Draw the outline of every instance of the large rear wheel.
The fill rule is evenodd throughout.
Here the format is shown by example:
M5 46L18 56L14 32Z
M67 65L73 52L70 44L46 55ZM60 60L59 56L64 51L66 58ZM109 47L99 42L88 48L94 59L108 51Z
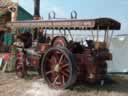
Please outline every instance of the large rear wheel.
M47 82L50 87L57 89L62 89L66 88L70 86L74 83L75 83L77 77L77 73L76 64L75 60L72 54L68 49L64 48L63 48L57 47L59 48L51 48L46 52L42 61L41 68L41 72L44 77L45 81Z

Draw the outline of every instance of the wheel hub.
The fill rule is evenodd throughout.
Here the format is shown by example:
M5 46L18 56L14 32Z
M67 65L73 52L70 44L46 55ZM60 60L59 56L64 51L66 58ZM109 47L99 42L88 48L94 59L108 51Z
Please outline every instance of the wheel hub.
M60 72L60 65L58 64L56 64L54 68L54 71L58 73Z

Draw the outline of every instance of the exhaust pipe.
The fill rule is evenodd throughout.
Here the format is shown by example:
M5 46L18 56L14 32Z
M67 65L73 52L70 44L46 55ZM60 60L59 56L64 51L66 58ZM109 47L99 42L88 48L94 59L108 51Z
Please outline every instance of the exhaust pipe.
M34 20L39 20L40 18L40 0L34 0Z

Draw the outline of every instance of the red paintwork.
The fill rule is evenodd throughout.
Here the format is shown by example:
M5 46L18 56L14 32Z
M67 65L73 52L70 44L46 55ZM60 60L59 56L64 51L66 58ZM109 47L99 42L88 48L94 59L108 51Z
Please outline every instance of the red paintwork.
M89 74L96 74L96 67L92 60L93 57L92 57L90 53L91 52L88 48L87 50L85 50L83 54L76 54L76 60L78 63L77 62L78 66L78 80L82 82L85 81L87 81L89 78Z
M32 56L34 55L31 56L28 58L29 62L32 66L39 66L40 61L39 63L39 61L40 57L36 56Z
M72 54L74 54L76 58L74 59L77 64L77 81L82 82L88 82L93 83L100 80L104 79L104 77L106 74L106 68L107 70L106 64L106 60L110 60L112 59L112 55L113 54L109 53L108 49L103 48L101 49L97 49L86 47L84 47L83 51L81 48L79 49L79 48L81 45L77 44L74 46L73 44L69 44L68 48ZM63 81L66 82L70 76L69 71L66 71L71 69L69 67L65 67L64 69L61 67L65 66L67 60L63 58L62 60L60 59L62 54L56 50L52 51L54 52L49 53L49 55L47 55L47 60L45 57L47 65L45 69L46 73L52 71L50 70L55 70L55 66L60 63L56 62L60 60L61 60L60 64L61 76L67 75L68 78ZM18 54L17 57L21 62L16 63L20 66L22 65L24 61L25 60L25 62L24 64L29 67L29 65L40 69L41 71L40 61L41 57L40 56L32 55L34 54L29 55L25 54ZM42 55L43 57L44 52L48 52L47 51L50 46L50 45L43 43L45 44L40 44L37 46L38 48L37 50L39 51L38 55ZM53 74L48 76L49 79L50 77L50 80L54 81L56 77L56 74ZM79 46L78 48L78 49L72 50L77 46ZM64 83L60 85L59 84L59 88L61 85L63 88ZM26 59L30 63L27 65ZM60 41L58 44L61 43ZM20 59L24 59L24 60L22 60ZM54 60L56 59L57 61ZM72 43L74 43L73 41ZM19 71L20 73L20 70Z
M45 51L49 48L49 44L47 43L39 43L38 46L38 50L42 53L47 52Z
M77 64L78 70L77 68L78 72L78 81L82 82L86 82L87 81L92 83L93 82L103 79L106 74L105 73L103 74L102 72L103 68L99 67L104 64L105 64L106 59L107 60L111 60L112 56L111 53L107 52L104 52L104 51L100 53L100 52L96 54L100 54L98 58L99 58L101 59L96 59L94 62L94 59L95 57L91 55L92 50L90 49L85 49L85 51L81 54L75 54L77 63L78 65ZM93 75L92 79L91 76L90 78L91 74L93 74ZM106 68L105 69L106 71Z

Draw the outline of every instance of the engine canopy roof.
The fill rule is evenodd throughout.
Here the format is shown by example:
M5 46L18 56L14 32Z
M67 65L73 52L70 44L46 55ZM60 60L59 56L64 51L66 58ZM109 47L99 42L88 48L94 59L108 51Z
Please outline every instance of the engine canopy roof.
M78 30L120 30L121 26L120 22L117 21L113 19L109 18L99 18L95 19L72 19L68 20L70 19L56 20L30 20L32 21L28 20L22 21L11 22L7 23L7 26L13 28L37 28L52 29L60 30L63 29Z

